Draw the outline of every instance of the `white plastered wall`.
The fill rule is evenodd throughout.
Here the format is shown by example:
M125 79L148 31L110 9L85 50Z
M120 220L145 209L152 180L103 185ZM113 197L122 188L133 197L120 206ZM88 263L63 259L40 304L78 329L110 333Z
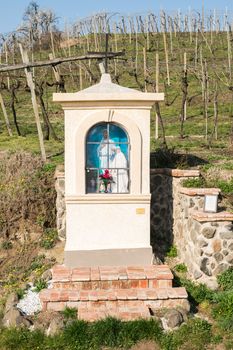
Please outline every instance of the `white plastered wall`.
M117 123L125 129L129 136L129 140L131 145L130 158L131 188L131 194L149 194L149 148L150 138L149 121L150 117L149 110L145 109L138 110L132 109L123 109L119 110L109 109L102 109L97 111L79 110L65 110L65 162L66 184L66 196L85 195L85 141L88 130L94 125L98 123L111 121Z
M78 109L75 110L69 109L65 111L65 156L67 231L66 251L85 250L137 248L146 248L150 247L150 214L149 167L150 131L149 127L150 119L150 108L143 109L123 108L118 109L110 108L102 108L94 111ZM90 194L85 194L85 148L86 136L90 128L94 125L101 122L113 122L124 128L128 134L131 146L130 155L130 172L131 180L130 193L120 195ZM111 196L112 203L108 200ZM94 197L98 198L98 201L94 200Z

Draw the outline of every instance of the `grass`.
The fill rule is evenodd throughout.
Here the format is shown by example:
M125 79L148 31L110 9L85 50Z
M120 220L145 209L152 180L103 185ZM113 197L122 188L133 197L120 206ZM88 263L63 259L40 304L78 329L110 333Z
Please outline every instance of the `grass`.
M98 350L106 348L119 349L129 349L134 345L142 341L151 340L158 344L158 348L166 350L187 349L198 349L202 350L205 346L211 342L212 338L211 326L208 322L198 319L191 319L178 330L168 334L163 333L157 321L153 320L141 320L126 322L111 318L92 323L88 323L84 321L74 321L65 327L64 331L53 337L48 337L43 333L39 331L31 331L24 329L2 329L0 333L0 345L2 350L25 350L29 349L46 350L67 350ZM186 347L192 344L192 348Z

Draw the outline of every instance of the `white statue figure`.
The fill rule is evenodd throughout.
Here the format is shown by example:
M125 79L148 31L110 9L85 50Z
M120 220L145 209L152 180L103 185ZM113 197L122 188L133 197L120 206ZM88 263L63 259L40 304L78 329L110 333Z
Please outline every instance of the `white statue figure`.
M116 151L116 146L113 140L109 139L108 136L108 131L105 129L103 132L103 137L100 144L97 149L97 153L99 158L99 167L104 173L104 169L109 169L110 167L110 161L111 159L114 155Z
M111 185L112 194L113 193L127 193L128 191L128 177L127 162L126 158L124 154L119 146L117 146L116 149L115 154L110 160L110 171L114 181Z

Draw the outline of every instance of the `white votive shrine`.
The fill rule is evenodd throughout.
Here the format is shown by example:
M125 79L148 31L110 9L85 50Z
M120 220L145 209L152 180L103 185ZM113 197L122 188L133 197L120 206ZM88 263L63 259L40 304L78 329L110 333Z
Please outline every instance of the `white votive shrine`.
M53 101L62 105L65 115L65 182L66 228L65 265L72 268L81 266L128 265L150 264L152 260L152 249L150 243L150 112L154 103L164 99L164 93L144 93L112 83L110 74L102 74L100 83L76 93L54 93Z

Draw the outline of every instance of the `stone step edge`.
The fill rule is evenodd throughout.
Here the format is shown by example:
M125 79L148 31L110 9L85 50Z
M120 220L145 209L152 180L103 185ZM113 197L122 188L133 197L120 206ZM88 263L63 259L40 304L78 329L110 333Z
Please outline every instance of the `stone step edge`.
M214 195L219 195L221 191L221 189L217 188L191 188L181 187L179 190L179 191L181 194L185 194L189 196L197 196Z
M66 267L63 265L56 265L51 269L53 282L65 282L98 281L104 281L127 280L146 279L169 280L173 280L173 275L167 265L152 265L146 266L110 267L83 267L71 269Z
M233 213L224 211L215 213L206 212L202 211L193 210L191 213L193 219L194 219L199 222L209 222L224 221L228 222L228 221L232 222L233 220Z
M80 290L82 291L66 290L56 290L52 289L42 290L40 293L40 299L42 303L51 302L78 301L98 301L121 300L153 300L176 299L187 299L188 295L184 287L178 287L176 288L170 288L146 289L129 289L107 290L92 290L88 291Z

